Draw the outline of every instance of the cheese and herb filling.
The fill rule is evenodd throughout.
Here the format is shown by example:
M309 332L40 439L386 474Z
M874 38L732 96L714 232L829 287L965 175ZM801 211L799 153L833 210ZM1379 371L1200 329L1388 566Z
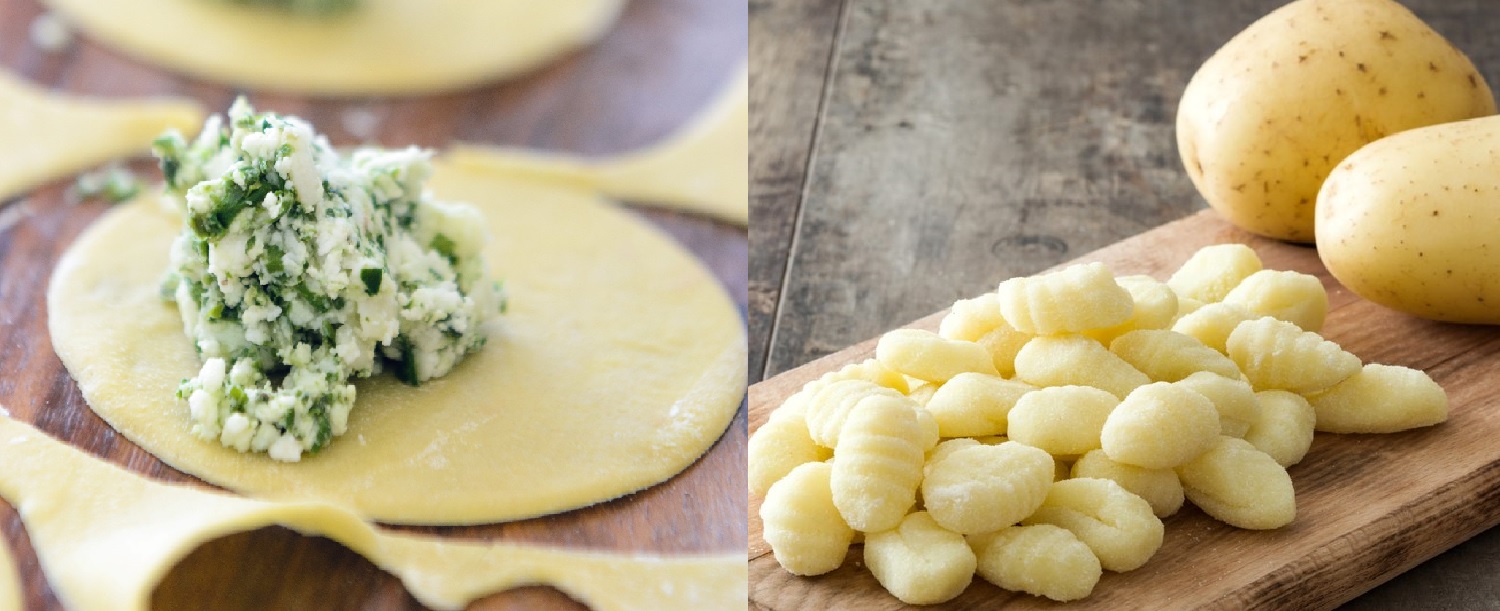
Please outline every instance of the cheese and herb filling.
M184 229L174 243L162 296L177 304L186 330L204 363L197 377L183 381L176 394L188 404L193 434L242 451L268 452L275 460L298 461L303 452L315 452L343 433L357 392L350 381L389 370L403 382L414 385L449 372L464 356L486 344L482 324L505 309L501 284L488 279L479 251L486 238L483 219L473 206L436 201L422 189L431 172L430 153L413 147L402 150L362 149L341 156L302 119L255 112L242 98L230 108L227 128L219 117L212 117L192 143L171 131L153 143L169 191L185 218Z

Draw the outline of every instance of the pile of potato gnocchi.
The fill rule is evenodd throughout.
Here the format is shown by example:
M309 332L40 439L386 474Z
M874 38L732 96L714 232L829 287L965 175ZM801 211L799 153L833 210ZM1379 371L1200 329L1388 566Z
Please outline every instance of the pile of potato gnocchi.
M1266 270L1251 248L1229 243L1200 249L1165 283L1144 275L1116 278L1099 262L1002 283L996 292L956 302L937 331L895 330L880 338L875 358L826 374L790 397L749 440L750 493L762 496L763 535L781 566L797 575L820 575L842 566L851 545L863 540L863 563L891 594L909 604L941 603L960 595L975 575L1004 588L1065 602L1089 596L1104 571L1126 572L1144 565L1163 543L1165 519L1189 501L1219 521L1244 529L1273 529L1292 523L1296 514L1293 483L1285 468L1304 459L1316 431L1379 434L1435 424L1447 419L1447 394L1423 372L1402 367L1368 364L1319 335L1329 303L1320 280L1298 272Z

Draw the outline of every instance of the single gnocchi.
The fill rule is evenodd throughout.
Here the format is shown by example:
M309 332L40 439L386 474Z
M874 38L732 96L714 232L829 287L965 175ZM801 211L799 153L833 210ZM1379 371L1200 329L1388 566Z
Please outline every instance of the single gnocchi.
M1091 593L1102 575L1100 562L1091 549L1070 531L1050 524L1041 524L1030 526L1018 526L968 538L977 558L977 572L984 579L1004 589L1023 592L1061 602L1083 599Z
M895 597L908 604L936 604L956 598L969 585L977 568L977 558L963 536L942 527L924 510L906 515L895 529L866 535L863 556L866 565L882 586Z
M849 414L860 401L869 396L884 396L905 399L904 395L892 389L859 379L837 381L823 387L807 404L805 417L811 439L820 445L836 449L840 434Z
M1165 284L1149 276L1137 275L1117 278L1117 283L1131 294L1133 304L1132 313L1126 321L1112 327L1087 331L1085 335L1107 345L1115 338L1131 331L1143 329L1162 329L1170 326L1177 315L1179 307L1177 295Z
M1164 537L1164 526L1148 502L1109 479L1081 478L1057 482L1052 485L1043 504L1023 524L1050 524L1061 527L1073 533L1093 551L1104 569L1119 572L1129 571L1141 567L1160 547Z
M1328 299L1326 291L1320 280L1313 276L1293 271L1261 270L1246 278L1225 297L1224 302L1239 305L1258 316L1269 316L1295 324L1304 331L1321 331L1328 309Z
M1114 461L1151 469L1172 468L1190 461L1212 446L1220 431L1218 412L1207 398L1183 386L1169 383L1154 383L1138 389L1126 397L1107 419L1101 433L1102 450Z
M1283 467L1289 467L1300 462L1309 451L1315 435L1316 413L1311 405L1304 397L1286 391L1270 390L1256 393L1260 411L1257 421L1252 424L1244 438L1257 448L1270 456Z
M1252 424L1260 420L1260 409L1256 394L1250 385L1238 376L1231 378L1209 372L1200 372L1179 380L1178 385L1202 395L1212 403L1219 415L1220 433L1233 437L1245 437Z
M1189 258L1166 282L1179 296L1188 298L1208 304L1221 301L1247 277L1263 269L1263 264L1254 250L1244 244L1221 244L1202 248Z
M1151 507L1155 516L1163 518L1173 515L1180 509L1185 499L1183 488L1175 471L1171 469L1148 469L1111 460L1102 450L1094 450L1083 455L1072 465L1071 478L1098 478L1112 480L1125 489L1145 500Z
M1006 324L1001 314L996 293L988 293L975 298L958 300L952 306L949 313L940 321L938 335L947 339L973 342L1000 326Z
M1129 332L1115 339L1109 346L1110 351L1156 382L1175 382L1199 372L1209 372L1237 380L1241 374L1235 363L1225 356L1192 337L1170 330L1146 329Z
M1008 436L1013 440L1045 451L1054 456L1077 456L1100 447L1100 436L1105 422L1120 401L1109 392L1088 386L1062 386L1041 389L1021 396L1011 413Z
M997 375L990 353L983 347L972 342L945 339L933 332L913 329L899 329L887 333L879 339L876 349L876 358L886 367L911 377L931 382L944 382L961 373L973 372Z
M1244 440L1222 435L1208 451L1177 469L1188 500L1214 518L1235 527L1258 530L1279 528L1293 522L1296 514L1293 483L1286 470L1271 457Z
M1259 317L1237 304L1219 302L1208 304L1182 316L1171 326L1172 330L1194 338L1209 347L1221 353L1227 353L1227 340L1231 333L1240 323Z
M823 462L801 464L770 487L759 511L763 524L763 538L769 544L778 563L789 572L803 576L819 575L837 569L843 562L855 533L844 521L833 502L830 481L832 466Z
M1102 262L1070 266L1060 271L1028 277L1013 278L1002 282L997 291L997 297L1003 317L1014 329L1031 334L1044 335L1079 332L1110 327L1123 323L1130 318L1133 308L1133 300L1129 291L1119 285L1107 267Z
M1021 397L1037 389L1031 385L986 374L963 373L955 376L936 390L926 404L926 408L935 420L941 437L975 437L1006 434L1009 414Z
M1043 387L1077 385L1092 386L1109 392L1118 397L1124 397L1137 388L1150 383L1150 378L1094 340L1076 336L1061 337L1037 337L1026 344L1017 355L1015 363L1017 378L1030 384Z
M831 477L833 501L847 524L859 532L874 532L894 528L914 505L917 487L921 480L924 460L923 433L909 401L876 395L861 400L850 414L841 436L840 446L835 448Z
M1239 367L1256 390L1279 389L1305 395L1325 389L1354 375L1361 368L1360 360L1337 345L1310 331L1305 331L1294 324L1271 317L1264 317L1239 324L1226 341L1227 354Z
M1007 377L1015 376L1015 362L1016 356L1025 344L1036 336L1016 330L1007 323L1003 323L974 341L991 355L992 363L1000 375Z
M1019 522L1041 505L1053 481L1054 469L1052 458L1042 450L1011 441L992 446L978 445L956 449L928 466L920 490L926 509L939 524L948 529L964 534L975 534L993 531Z
M1448 400L1443 389L1424 372L1400 366L1369 364L1353 375L1323 392L1308 398L1316 414L1316 430L1337 433L1390 433L1437 424L1447 420Z
M828 450L817 445L811 438L805 420L801 418L773 417L758 429L748 440L748 474L749 488L752 495L763 496L776 481L782 478L799 464L824 461L832 455Z

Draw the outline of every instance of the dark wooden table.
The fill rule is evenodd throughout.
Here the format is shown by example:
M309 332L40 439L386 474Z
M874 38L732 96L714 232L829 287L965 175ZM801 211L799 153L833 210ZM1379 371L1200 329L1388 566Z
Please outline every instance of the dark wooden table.
M600 43L513 82L430 96L318 100L248 91L256 106L310 118L337 145L360 143L340 119L353 108L380 119L374 140L384 144L440 147L455 139L520 146L595 156L632 150L662 139L714 98L746 56L746 10L736 3L717 0L631 0L617 26ZM64 195L71 178L51 183L6 204L26 206L31 212L12 228L0 230L0 404L49 433L128 468L163 480L194 482L119 436L90 412L54 354L46 333L44 290L57 256L85 226L106 209L102 203L68 205ZM743 551L746 539L745 414L743 407L724 437L685 473L646 491L597 506L546 518L482 527L411 529L451 536L493 538L585 549L675 553ZM199 549L170 573L155 595L156 608L274 609L394 609L421 608L396 581L357 555L328 540L304 537L278 527L222 538ZM109 96L175 94L196 99L222 113L237 92L231 88L185 78L125 57L82 36L63 53L47 53L32 46L26 30L42 11L36 0L0 0L0 67L44 86L71 92ZM636 208L700 257L744 309L748 245L745 229L691 215ZM58 608L17 515L0 502L0 525L19 566L28 609ZM484 598L473 607L489 609L583 608L552 588L532 587ZM149 172L150 162L134 164Z
M751 380L764 379L944 308L956 299L990 291L1004 278L1038 271L1206 207L1182 169L1175 146L1174 121L1180 95L1197 66L1233 35L1286 0L1105 0L992 2L981 0L751 0L751 189L750 330ZM1489 531L1346 604L1351 609L1464 609L1500 607L1500 532ZM1478 0L1403 0L1406 5L1469 55L1492 85L1500 82L1500 4Z

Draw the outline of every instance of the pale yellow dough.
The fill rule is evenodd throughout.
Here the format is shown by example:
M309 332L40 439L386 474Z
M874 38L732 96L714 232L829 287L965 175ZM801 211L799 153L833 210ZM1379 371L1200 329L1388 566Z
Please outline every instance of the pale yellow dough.
M448 156L455 164L482 167L496 171L526 175L580 185L616 198L636 203L665 206L713 216L745 227L748 222L748 72L743 65L717 100L672 137L646 149L611 158L591 160L561 155L547 155L528 150L457 144Z
M481 596L523 585L547 584L598 610L654 609L669 610L727 609L743 603L747 595L746 567L742 553L670 557L647 555L559 550L523 545L453 540L388 532L375 528L344 508L321 503L281 503L247 499L196 487L158 483L97 459L5 416L0 421L0 494L18 510L41 565L58 600L73 611L144 610L157 583L182 558L206 541L278 523L307 535L328 537L354 550L397 577L419 602L437 609L458 609Z
M49 6L86 34L137 57L199 78L241 86L318 95L411 94L454 89L525 73L601 37L618 16L624 0L423 0L362 0L355 10L326 18L301 17L265 7L249 7L218 0L44 0Z
M202 123L205 113L197 103L184 100L107 100L50 92L0 70L0 203L40 184L117 158L145 152L154 138L168 128L175 128L191 134Z
M444 377L410 388L385 375L361 381L346 435L300 463L279 463L259 454L245 454L190 436L186 406L173 397L175 387L200 366L174 307L160 300L158 287L179 221L148 198L116 208L94 223L62 257L48 290L49 325L55 348L93 409L121 433L168 464L210 482L258 497L326 501L382 522L410 524L464 524L506 521L591 505L656 484L680 472L706 451L726 429L744 396L746 341L742 319L715 278L670 239L630 214L575 188L500 177L439 163L430 186L440 199L472 202L484 212L492 239L484 252L490 270L507 284L511 309L490 327L490 343Z

